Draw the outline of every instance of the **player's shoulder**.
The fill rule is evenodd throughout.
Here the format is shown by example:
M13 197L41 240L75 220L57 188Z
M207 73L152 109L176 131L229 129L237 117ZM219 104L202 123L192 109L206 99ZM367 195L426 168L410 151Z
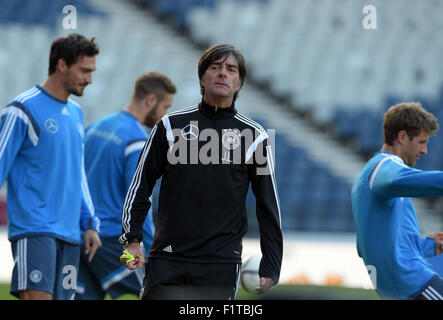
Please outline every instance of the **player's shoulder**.
M257 131L260 133L266 133L266 131L264 127L258 122L250 117L242 113L237 111L234 117L236 120L239 127L246 128Z
M1 114L3 116L7 114L11 114L20 118L27 124L31 123L34 127L38 127L35 116L38 112L40 104L39 101L39 97L42 92L38 86L36 86L19 94L9 101L6 106L2 111Z
M20 106L27 106L31 105L32 102L36 101L41 94L42 94L42 90L37 86L35 86L19 94L9 101L8 106L13 106L11 105Z
M198 104L195 105L178 109L174 111L170 112L163 116L157 125L157 127L160 126L164 127L165 130L168 131L174 128L186 126L184 125L188 124L191 120L197 121L198 119L197 114L199 110Z
M94 135L110 137L119 141L118 145L126 145L129 141L146 139L147 135L146 131L143 127L134 117L123 111L119 111L106 115L96 120L87 127L87 135Z
M381 152L377 152L366 164L362 170L363 174L369 177L370 184L371 188L374 180L376 176L391 177L397 173L404 168L415 170L406 165L402 159L398 156L390 153Z
M124 118L120 116L119 112L114 112L116 113L107 114L94 121L91 125L91 126L100 127L115 126L115 124L119 124L120 125L125 124Z
M115 130L119 132L119 134L126 137L125 140L130 140L145 139L147 138L147 134L146 130L140 122L135 117L135 116L124 110L122 110L117 112L110 115L108 119L110 124Z
M77 102L71 98L68 98L67 101L67 108L72 111L77 113L79 116L83 118L83 113L81 105Z
M62 112L64 114L69 115L76 115L77 119L80 119L83 123L84 121L84 117L82 109L79 103L78 103L70 98L68 98L67 101L66 105L63 107Z
M404 162L402 158L397 155L389 153L381 152L379 152L374 156L372 160L378 165L376 166L392 167L392 166L396 167L398 166L405 167L409 168Z
M81 110L81 108L80 104L76 102L76 101L71 98L68 98L68 104L74 108L79 109L77 110Z
M198 104L190 106L182 108L168 113L161 119L171 119L187 117L191 116L194 113L198 111Z

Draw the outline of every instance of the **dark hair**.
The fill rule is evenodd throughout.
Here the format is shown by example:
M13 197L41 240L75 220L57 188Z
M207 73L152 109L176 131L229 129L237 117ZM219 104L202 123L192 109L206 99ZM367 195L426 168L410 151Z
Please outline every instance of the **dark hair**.
M154 93L160 101L167 93L172 94L176 94L176 88L173 82L165 75L159 72L152 71L143 74L137 78L135 85L133 94L133 98L138 101L145 98L147 94Z
M75 63L83 56L87 56L92 57L98 54L99 50L98 46L95 41L95 38L88 39L80 34L72 33L65 37L61 37L57 39L52 43L50 51L49 66L48 71L49 75L53 74L56 70L57 63L59 59L65 60L66 64L70 66Z
M206 71L211 64L216 61L224 57L231 55L236 59L238 63L241 86L243 86L247 73L247 69L244 57L241 51L237 48L230 44L219 44L211 47L206 50L202 55L199 61L198 66L198 72L199 80L201 80ZM204 87L200 86L202 96L204 93ZM235 101L238 95L237 91L234 96L233 101Z
M419 102L408 102L406 103L400 103L389 108L385 114L383 123L384 135L384 142L389 145L393 145L394 142L401 130L405 130L411 140L420 134L421 130L423 130L430 135L434 133L438 130L438 125L436 117L431 113L425 110Z

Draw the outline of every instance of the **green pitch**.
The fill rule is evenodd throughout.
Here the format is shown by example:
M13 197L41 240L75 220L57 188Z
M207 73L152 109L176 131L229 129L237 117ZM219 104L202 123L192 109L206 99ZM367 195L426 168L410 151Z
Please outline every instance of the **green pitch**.
M14 296L10 295L9 291L10 287L9 284L0 284L0 300L16 300L16 298Z
M359 289L339 287L329 286L297 285L283 285L282 283L265 294L259 295L246 292L241 288L239 289L238 298L240 300L255 299L277 299L281 300L288 299L306 299L313 300L322 299L345 300L374 300L379 299L378 296L374 290ZM9 284L0 284L0 300L14 300L17 299L9 294ZM133 295L124 295L119 298L119 300L134 300L138 298ZM106 298L111 299L108 295Z

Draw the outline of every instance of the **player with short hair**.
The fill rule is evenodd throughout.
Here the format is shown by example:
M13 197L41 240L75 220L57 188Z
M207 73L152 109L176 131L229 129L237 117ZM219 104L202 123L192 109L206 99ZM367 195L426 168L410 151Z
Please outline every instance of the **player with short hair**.
M140 154L147 138L147 131L144 126L149 130L166 114L166 110L171 106L176 89L172 81L164 74L152 71L142 74L136 81L132 95L127 105L123 110L104 117L96 121L87 128L85 138L85 167L95 211L101 222L100 235L103 245L96 255L95 259L89 262L85 253L81 255L76 299L81 300L103 299L107 293L115 299L124 294L132 294L139 295L144 276L143 270L130 271L119 262L123 247L118 240L122 230L121 213L125 197L131 183ZM148 217L143 226L143 241L145 250L149 251L151 246L154 233L152 214L148 213Z
M143 240L142 225L151 203L149 199L157 179L162 176L156 230L146 269L142 299L235 299L237 291L242 252L242 239L247 231L247 219L245 202L250 184L256 197L256 212L259 225L262 259L259 272L261 279L258 291L263 292L278 283L282 257L282 236L280 220L280 212L271 147L268 143L268 134L260 125L238 112L234 102L246 78L246 65L242 52L230 44L220 44L208 48L201 57L198 66L198 71L202 95L202 100L198 105L167 114L153 129L142 151L137 168L123 206L122 217L123 233L120 239L130 254L140 259L139 267L145 262L139 243ZM239 135L248 131L253 140ZM129 261L128 268L133 270L138 266Z
M57 39L52 44L50 52L49 74L45 82L28 90L11 100L2 112L0 128L0 178L2 182L7 177L7 188L8 234L15 263L11 283L11 294L22 299L72 299L75 293L75 283L67 286L63 281L67 270L78 267L81 238L82 231L87 255L91 260L101 244L97 232L98 224L90 196L83 165L83 150L84 120L80 106L68 97L72 94L81 96L86 86L92 83L92 74L95 70L95 56L100 52L94 38L90 40L79 34L71 34Z
M410 197L434 197L443 195L443 171L423 171L412 168L420 157L427 154L427 144L430 136L438 130L437 119L422 107L420 103L402 103L389 108L385 114L383 126L384 130L384 143L382 149L369 160L356 179L352 191L352 207L357 238L358 255L363 259L366 266L375 267L375 272L372 279L376 279L374 286L380 297L387 299L443 299L443 280L432 267L432 265L425 259L443 252L443 233L438 232L421 239L416 213Z

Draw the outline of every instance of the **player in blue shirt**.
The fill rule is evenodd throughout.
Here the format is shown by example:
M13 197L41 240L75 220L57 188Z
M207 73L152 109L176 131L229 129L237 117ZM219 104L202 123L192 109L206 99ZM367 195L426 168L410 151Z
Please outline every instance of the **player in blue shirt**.
M439 254L443 251L443 235L440 231L421 239L416 213L410 197L434 197L443 195L443 171L424 171L411 168L421 156L427 154L427 143L430 136L438 130L437 119L423 108L420 103L403 103L392 107L386 112L384 120L384 146L367 163L358 176L352 189L352 206L357 237L357 252L371 272L374 287L382 299L443 299L443 281L425 258Z
M100 119L87 128L85 139L85 166L96 215L101 219L100 234L103 245L93 261L89 262L86 255L82 254L80 260L79 281L77 290L76 299L82 300L103 299L107 293L114 299L123 294L132 294L139 295L145 272L140 268L134 271L130 271L120 263L119 258L125 248L119 243L118 238L122 231L121 212L127 191L132 181L140 154L148 135L144 127L151 129L166 113L172 102L176 89L171 80L163 74L156 72L149 72L142 75L137 79L132 96L128 104L123 110L104 117ZM149 214L144 224L144 233L143 242L148 253L153 239L154 228L152 220L152 214Z
M83 146L84 122L82 112L78 104L69 99L70 94L81 96L86 86L92 82L92 73L95 69L95 56L100 52L95 42L77 34L72 34L66 37L55 40L51 47L48 79L40 86L36 86L17 96L9 102L2 112L0 128L0 175L1 181L7 180L8 237L11 242L13 255L15 264L11 283L11 293L21 299L72 299L75 293L75 274L70 274L78 268L78 258L81 240L81 234L83 230L86 249L90 260L101 243L97 233L97 223L89 192L83 165ZM68 275L71 281L63 281Z

